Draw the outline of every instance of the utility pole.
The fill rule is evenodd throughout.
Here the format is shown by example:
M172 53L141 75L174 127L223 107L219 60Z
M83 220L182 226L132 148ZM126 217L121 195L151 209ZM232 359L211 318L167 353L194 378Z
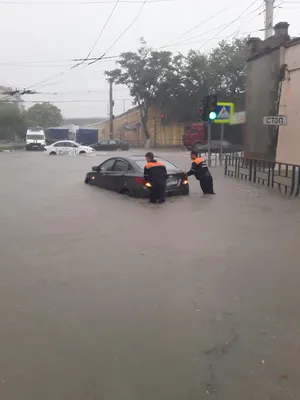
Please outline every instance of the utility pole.
M273 35L273 22L274 4L275 0L265 0L265 40Z
M207 142L208 150L208 166L211 167L211 120L209 120L207 126L208 138Z
M109 108L110 126L110 139L113 139L113 118L114 120L113 109L114 104L113 97L113 82L111 79L109 82Z

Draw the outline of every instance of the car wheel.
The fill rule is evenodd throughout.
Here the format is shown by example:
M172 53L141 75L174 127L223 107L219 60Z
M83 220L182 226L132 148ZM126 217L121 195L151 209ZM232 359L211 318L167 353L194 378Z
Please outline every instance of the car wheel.
M79 155L83 155L87 153L85 151L81 151L80 150Z
M50 155L57 155L56 152L50 152Z

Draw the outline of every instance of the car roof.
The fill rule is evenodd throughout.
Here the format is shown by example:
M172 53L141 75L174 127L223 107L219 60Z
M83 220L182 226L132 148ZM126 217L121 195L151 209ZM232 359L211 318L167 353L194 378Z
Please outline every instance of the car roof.
M130 156L113 156L103 161L104 162L110 159L117 159L124 160L128 162L132 162L140 168L136 162L139 161L144 161L146 165L145 155L132 155ZM176 170L181 171L181 170L182 169L172 162L165 159L161 157L155 157L156 160L159 160L167 162L174 166Z

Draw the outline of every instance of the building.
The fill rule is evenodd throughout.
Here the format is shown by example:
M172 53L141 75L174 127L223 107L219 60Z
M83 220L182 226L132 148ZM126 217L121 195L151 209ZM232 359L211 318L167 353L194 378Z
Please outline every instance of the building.
M150 107L148 114L148 122L147 126L150 136L151 145L155 147L178 147L182 146L182 136L184 132L184 124L175 122L170 119L166 125L161 124L161 111L154 107ZM130 142L130 146L140 146L144 145L146 141L141 122L140 111L138 107L134 107L114 118L113 125L113 137ZM110 121L108 119L98 124L93 124L93 127L98 127L99 133L99 140L104 139L110 139Z
M83 126L87 126L93 124L99 123L105 120L107 118L92 117L90 118L65 118L63 121L63 125L67 125Z
M248 42L249 50L247 65L246 96L246 114L245 157L264 159L293 164L300 164L300 133L298 129L300 122L300 112L297 105L298 94L300 90L300 38L291 39L288 33L288 23L280 22L274 26L274 35L263 41L258 38L250 38ZM288 126L273 126L263 125L263 117L282 115L288 116Z
M276 161L286 163L300 165L300 112L299 105L300 83L300 38L293 39L285 46L282 58L283 56L282 77L280 91L281 93L279 107L279 114L287 116L287 125L279 127L279 131L277 148Z

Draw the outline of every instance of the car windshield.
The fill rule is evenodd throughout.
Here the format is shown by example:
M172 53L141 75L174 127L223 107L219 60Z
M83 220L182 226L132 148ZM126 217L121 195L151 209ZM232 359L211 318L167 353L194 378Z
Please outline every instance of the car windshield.
M171 171L178 170L179 168L170 162L164 159L156 158L157 161L159 161L163 162L166 167L166 168L168 172ZM134 162L137 164L139 168L143 170L145 166L146 162L146 160L142 159L134 160Z
M44 139L44 135L42 134L27 134L27 139L32 140L42 140Z

